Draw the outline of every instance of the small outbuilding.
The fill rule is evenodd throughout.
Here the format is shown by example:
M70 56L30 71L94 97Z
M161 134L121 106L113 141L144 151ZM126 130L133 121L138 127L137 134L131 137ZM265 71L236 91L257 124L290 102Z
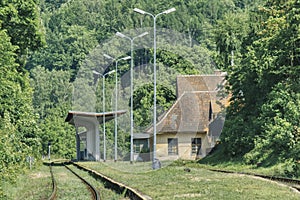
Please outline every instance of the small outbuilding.
M90 112L73 111L69 111L65 121L72 125L76 127L76 154L77 160L91 160L100 161L100 144L99 129L99 125L111 120L121 115L126 113L126 111L122 110L121 111L109 112L100 113ZM79 132L79 127L84 127L86 131ZM85 146L82 149L81 146Z

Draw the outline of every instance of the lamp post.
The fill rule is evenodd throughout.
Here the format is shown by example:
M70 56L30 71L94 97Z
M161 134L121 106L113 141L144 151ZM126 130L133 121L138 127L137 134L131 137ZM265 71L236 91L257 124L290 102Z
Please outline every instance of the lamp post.
M118 106L117 108L118 103L117 86L118 79L117 78L118 66L117 68L118 64L118 61L125 60L127 60L131 58L130 56L125 57L118 59L117 60L110 56L106 54L104 54L104 58L105 57L107 58L115 61L115 89L116 87L115 92L115 112L117 112ZM115 148L114 155L114 160L116 163L117 159L117 134L118 136L117 127L117 117L115 113L115 142L114 141L115 145L114 148Z
M106 76L115 72L115 70L110 71L104 74L102 74L94 70L93 69L93 73L99 76L102 76L102 95L103 103L102 101L103 111L103 149L104 147L103 152L103 159L105 163L106 160L106 131L105 122L106 124L105 119L105 76Z
M51 155L50 150L51 152L50 148L51 150L51 142L48 142L48 158L50 161Z
M137 8L134 8L134 11L141 14L146 15L150 15L153 19L154 28L153 32L154 42L153 40L154 50L154 62L153 66L154 74L154 94L153 101L154 99L153 108L153 165L153 169L160 168L155 165L156 162L156 117L157 119L156 114L156 21L157 17L163 14L168 14L177 10L174 8L172 8L157 14L158 15L154 15L152 14Z
M145 32L141 34L136 36L136 37L131 38L119 32L117 32L116 35L122 38L126 38L126 39L130 40L131 44L131 60L130 77L130 162L133 163L133 43L136 38L139 38L144 36L148 34L148 32Z

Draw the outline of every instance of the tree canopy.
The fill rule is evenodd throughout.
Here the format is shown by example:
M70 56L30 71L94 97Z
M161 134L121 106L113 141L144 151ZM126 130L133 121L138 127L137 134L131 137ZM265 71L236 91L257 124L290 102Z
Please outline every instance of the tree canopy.
M283 4L279 1L267 1L265 5L257 8L256 13L248 12L249 19L257 19L257 22L250 21L248 31L242 39L240 43L242 48L237 49L231 48L239 58L235 64L231 65L228 62L224 67L228 73L229 86L232 93L231 106L228 108L225 129L222 135L226 150L225 152L232 157L243 157L245 161L252 164L257 163L262 163L268 166L275 163L288 161L290 168L288 174L299 173L299 166L296 164L299 159L299 110L299 56L297 44L299 41L299 26L298 18L299 6L297 2L291 1L287 1Z
M43 38L40 29L40 19L38 13L38 7L35 1L17 1L1 1L0 6L0 95L0 148L1 152L0 163L0 176L1 180L6 181L13 179L17 172L25 166L26 156L35 156L39 154L40 148L39 144L41 142L37 136L38 128L32 105L32 89L29 82L29 73L23 68L26 60L28 51L35 50L43 45ZM0 198L5 197L1 183L0 192Z

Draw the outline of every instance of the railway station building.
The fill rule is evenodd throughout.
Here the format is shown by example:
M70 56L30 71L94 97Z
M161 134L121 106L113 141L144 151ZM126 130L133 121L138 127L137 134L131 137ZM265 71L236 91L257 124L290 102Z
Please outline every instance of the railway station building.
M177 99L170 109L163 115L159 117L156 128L156 156L158 160L187 159L192 160L204 157L208 154L215 145L219 138L222 130L225 119L225 109L229 101L229 95L226 95L224 90L226 74L216 70L215 74L209 75L182 75L177 77ZM150 152L152 151L153 143L153 127L152 127L146 131L150 138L136 138L134 141L135 146L139 146L140 150L142 145L150 147ZM146 144L148 140L150 144Z

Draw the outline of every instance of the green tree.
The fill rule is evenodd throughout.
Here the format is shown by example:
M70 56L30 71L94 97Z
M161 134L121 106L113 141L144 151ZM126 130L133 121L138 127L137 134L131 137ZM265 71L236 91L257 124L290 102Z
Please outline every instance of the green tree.
M7 34L12 38L10 40L12 44L18 46L16 52L18 56L17 61L20 65L21 68L18 69L22 71L26 60L26 56L28 53L28 51L32 51L36 50L41 47L44 43L43 33L40 21L38 8L36 0L31 0L25 1L19 0L9 1L5 0L0 2L0 20L2 21L1 25L2 29L7 30Z
M35 111L39 117L39 125L40 129L39 135L42 145L42 150L43 154L46 154L48 149L48 142L52 142L52 153L58 156L62 157L71 158L73 155L75 146L74 145L75 140L74 131L72 127L64 122L68 110L70 110L71 105L72 89L72 85L70 82L70 72L61 70L54 70L50 71L42 67L35 67L31 72L31 84L34 90L33 106Z
M66 107L62 106L57 106L49 110L48 109L48 114L45 118L39 125L41 130L39 136L41 140L42 146L42 151L43 155L47 155L48 149L48 142L51 142L51 151L53 155L57 157L70 159L75 157L76 150L75 133L75 129L64 121L66 114Z
M34 91L33 96L33 104L35 112L39 115L39 119L42 120L48 115L48 111L54 108L59 106L68 108L70 106L72 93L72 84L70 83L70 79L71 73L68 71L58 70L54 70L50 71L44 68L39 66L31 70L31 85Z
M287 160L292 163L287 163L286 167L293 169L286 171L287 175L300 173L295 163L299 158L299 116L299 56L297 43L299 42L298 20L299 12L299 3L292 1L288 1L283 4L278 1L267 1L265 6L260 8L259 13L261 21L257 21L260 26L252 26L252 30L255 34L250 34L243 48L241 61L239 65L226 68L229 72L228 78L232 95L232 102L228 110L224 133L222 135L226 152L233 157L244 157L247 162L252 163L261 162L265 165L275 164Z
M25 157L29 155L34 156L38 155L40 148L40 143L37 135L38 129L36 123L36 119L33 114L32 101L32 91L30 87L28 73L24 68L24 66L28 51L35 50L43 45L43 40L36 1L5 1L0 2L0 90L0 141L1 139L0 147L1 151L0 164L1 168L0 171L1 180L7 181L8 173L10 177L14 177L25 164ZM0 189L0 198L5 198L1 187Z
M97 45L97 42L95 33L93 30L89 31L84 26L80 26L74 25L70 26L66 25L62 30L58 31L50 32L48 35L47 41L48 45L39 51L35 52L31 55L31 58L25 67L30 70L35 67L40 65L49 70L61 70L70 71L73 73L72 80L76 75L80 66L80 62L84 60L89 51Z
M0 110L0 149L1 153L0 162L0 178L5 182L16 176L16 173L25 166L25 157L31 154L31 156L36 156L39 149L39 141L36 136L37 128L32 111L31 103L32 101L31 96L32 92L29 86L27 76L23 77L23 74L17 72L18 66L19 66L16 62L16 55L15 51L18 47L11 44L10 42L10 38L4 30L0 30ZM5 197L1 187L0 187L0 198Z
M153 107L153 84L151 83L149 84L145 84L143 85L139 88L134 91L133 98L133 103L134 117L135 123L137 127L147 127L152 121L151 115L152 116L150 108ZM160 85L157 85L157 98L158 116L160 115L169 108L170 108L176 98L176 97L173 91L169 88L163 85L158 84ZM130 102L129 105L130 107Z

